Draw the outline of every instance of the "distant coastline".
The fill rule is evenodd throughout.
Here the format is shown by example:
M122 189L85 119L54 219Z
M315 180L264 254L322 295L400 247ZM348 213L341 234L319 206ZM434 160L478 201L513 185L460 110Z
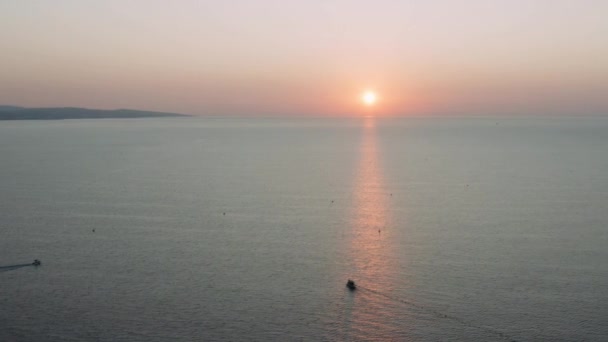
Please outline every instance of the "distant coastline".
M12 106L0 106L0 120L53 120L76 119L94 119L117 118L138 118L161 117L188 117L188 115L173 113L125 109L109 110L94 109L71 107L35 108L31 108Z

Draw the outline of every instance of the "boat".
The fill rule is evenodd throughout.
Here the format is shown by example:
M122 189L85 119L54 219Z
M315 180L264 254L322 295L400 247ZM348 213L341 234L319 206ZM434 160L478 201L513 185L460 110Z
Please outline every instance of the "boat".
M35 259L33 263L31 264L35 266L40 266L41 264L40 260L36 259Z
M349 290L353 291L356 290L356 286L354 281L349 279L346 284L346 286Z

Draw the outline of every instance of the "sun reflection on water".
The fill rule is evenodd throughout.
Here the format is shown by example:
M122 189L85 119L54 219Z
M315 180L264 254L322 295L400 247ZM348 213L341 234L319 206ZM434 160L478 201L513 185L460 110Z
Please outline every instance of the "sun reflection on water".
M380 286L384 289L391 284L384 282L390 273L391 263L390 244L385 241L391 237L391 228L389 224L388 204L391 194L387 192L384 182L377 144L376 129L376 122L374 118L366 118L363 130L363 136L360 149L360 160L354 186L351 239L351 255L353 262L352 269L354 277L366 282L368 287L375 287Z
M391 225L390 206L392 195L385 184L381 163L381 154L378 146L376 118L365 118L360 149L360 159L355 178L350 227L348 231L349 255L349 277L355 280L359 287L347 300L345 313L348 318L342 332L342 337L349 339L362 339L391 340L399 337L399 329L403 329L402 323L394 313L398 311L394 303L385 297L376 295L366 289L388 294L392 293L395 285L396 262L395 253L391 239L395 238Z

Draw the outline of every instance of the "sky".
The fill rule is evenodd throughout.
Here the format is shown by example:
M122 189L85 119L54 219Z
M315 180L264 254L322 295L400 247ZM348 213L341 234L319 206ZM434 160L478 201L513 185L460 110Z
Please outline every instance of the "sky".
M71 106L108 109L127 108L175 112L199 115L286 115L335 116L369 115L390 116L474 115L608 115L608 1L602 0L379 0L371 1L349 0L257 0L208 1L112 0L99 1L77 0L0 0L0 104L34 107ZM372 106L363 105L360 96L366 89L375 91L379 100Z

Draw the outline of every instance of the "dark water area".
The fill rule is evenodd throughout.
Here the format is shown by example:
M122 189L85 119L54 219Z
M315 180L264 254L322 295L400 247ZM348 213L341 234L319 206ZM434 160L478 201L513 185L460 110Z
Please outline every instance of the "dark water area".
M2 122L0 130L0 341L314 340L461 341L608 341L608 122L606 118L569 119L259 119L169 118L165 119L38 121ZM344 286L348 278L355 280L359 288L351 292ZM43 261L40 267L28 267L35 258Z

